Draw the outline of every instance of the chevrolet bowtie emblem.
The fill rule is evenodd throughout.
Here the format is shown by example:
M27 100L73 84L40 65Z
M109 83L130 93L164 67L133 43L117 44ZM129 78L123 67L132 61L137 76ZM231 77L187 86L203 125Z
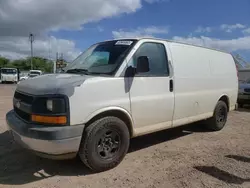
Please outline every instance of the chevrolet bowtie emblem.
M21 105L19 101L16 102L16 107L19 108L20 108Z

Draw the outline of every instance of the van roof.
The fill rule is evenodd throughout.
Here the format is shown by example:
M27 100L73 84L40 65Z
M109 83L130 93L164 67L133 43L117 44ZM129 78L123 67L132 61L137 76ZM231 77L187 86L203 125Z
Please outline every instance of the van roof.
M229 54L231 54L232 56L232 54L226 51L221 50L213 48L203 46L199 45L192 44L183 42L180 42L172 40L159 38L149 37L134 37L130 38L120 38L109 40L106 41L119 40L136 40L149 39L163 41L165 41L173 43L177 43L191 46L199 47L207 49L213 50L224 53Z

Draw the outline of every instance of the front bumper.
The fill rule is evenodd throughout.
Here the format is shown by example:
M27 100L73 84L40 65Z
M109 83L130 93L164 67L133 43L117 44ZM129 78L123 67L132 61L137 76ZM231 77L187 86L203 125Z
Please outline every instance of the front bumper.
M51 127L26 123L16 116L15 112L12 110L6 114L6 120L8 127L12 134L15 141L25 148L30 150L34 152L38 155L47 158L55 159L59 159L74 158L77 153L79 148L84 127L84 125L71 126L57 127Z

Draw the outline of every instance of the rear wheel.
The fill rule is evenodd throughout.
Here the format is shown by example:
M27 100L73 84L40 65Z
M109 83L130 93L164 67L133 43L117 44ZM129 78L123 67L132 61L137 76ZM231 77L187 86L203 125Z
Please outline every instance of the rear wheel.
M207 120L206 124L208 129L209 129L213 131L219 131L223 129L227 121L228 112L228 108L225 102L223 101L219 101L216 106L214 112L213 117Z
M116 117L105 117L96 121L87 127L83 134L83 137L80 145L79 152L80 159L82 160L85 165L95 172L99 172L111 169L118 165L123 159L128 151L130 138L129 131L126 125L123 121Z

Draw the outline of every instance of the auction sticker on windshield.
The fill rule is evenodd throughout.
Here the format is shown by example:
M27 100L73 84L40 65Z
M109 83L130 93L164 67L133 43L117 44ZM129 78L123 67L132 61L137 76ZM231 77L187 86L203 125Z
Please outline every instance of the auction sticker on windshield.
M114 44L117 45L130 45L134 42L132 41L118 41Z

